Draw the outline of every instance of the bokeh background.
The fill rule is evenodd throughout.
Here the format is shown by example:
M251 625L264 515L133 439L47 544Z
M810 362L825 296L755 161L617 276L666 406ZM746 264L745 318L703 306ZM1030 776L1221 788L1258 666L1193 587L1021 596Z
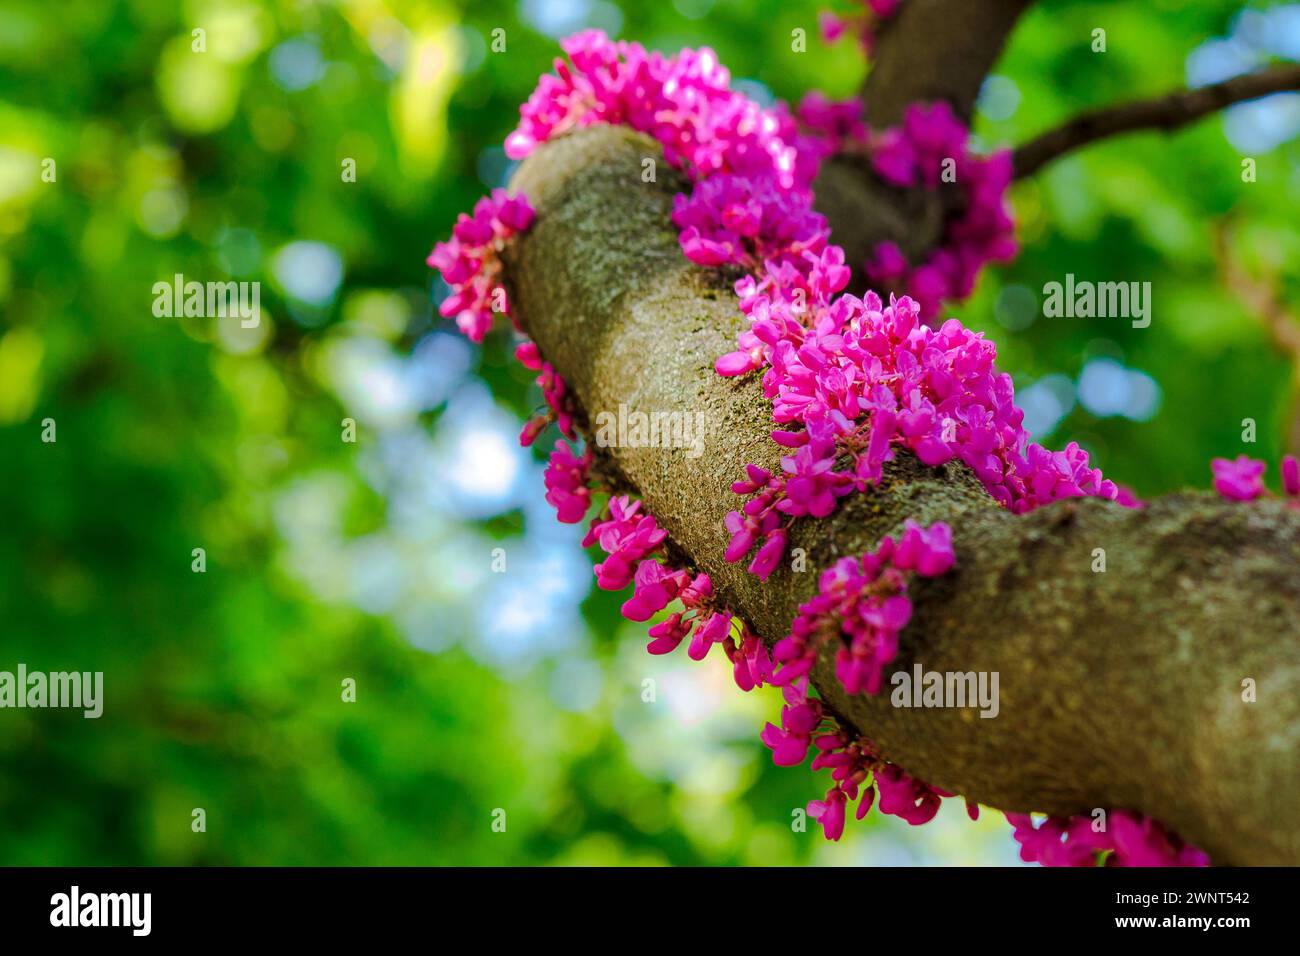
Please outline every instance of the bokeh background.
M541 400L500 334L474 350L434 313L444 288L423 261L460 212L512 170L499 146L561 36L587 25L664 50L711 44L751 96L795 100L812 87L847 96L866 69L852 40L826 48L816 32L817 1L757 0L442 2L435 0L5 0L0 22L0 669L103 670L106 713L96 722L75 711L0 710L0 864L1015 864L1015 844L996 813L971 824L957 801L922 829L874 814L835 845L791 829L791 813L827 786L804 769L774 768L756 733L780 708L776 693L739 694L722 665L646 656L643 627L620 621L617 597L595 591L578 530L558 525L542 497L542 454L517 447L517 428ZM1041 441L1081 440L1110 475L1149 495L1209 483L1210 456L1248 452L1276 464L1295 422L1295 362L1268 327L1299 293L1300 96L1284 95L1234 109L1171 138L1120 138L1067 159L1013 190L1025 254L951 312L993 336ZM1300 5L1176 0L1119 3L1046 0L1027 16L981 98L976 130L987 145L1019 142L1082 108L1300 58ZM1153 323L1041 318L1042 285L1070 272L1083 279L1153 283ZM152 285L174 276L262 282L262 324L154 316ZM1215 237L1223 229L1235 284L1224 282ZM808 30L808 53L791 52L793 29ZM507 551L508 573L490 572L494 547ZM1241 158L1257 160L1257 182L1242 182ZM1107 53L1089 48L1096 27L1107 30ZM343 418L357 422L357 442L341 441ZM1242 443L1244 418L1257 422L1257 443ZM505 29L506 52L490 52L493 29ZM45 418L56 420L57 442L40 441ZM341 701L343 679L356 680L356 703ZM192 832L191 810L202 807L208 830ZM190 569L197 547L206 549L206 573ZM507 810L506 833L491 828L496 808Z

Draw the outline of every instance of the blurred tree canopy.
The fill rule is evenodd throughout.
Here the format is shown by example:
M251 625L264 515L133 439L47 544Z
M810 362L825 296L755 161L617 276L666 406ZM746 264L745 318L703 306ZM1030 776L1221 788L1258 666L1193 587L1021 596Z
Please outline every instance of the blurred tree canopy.
M105 715L89 721L77 710L0 710L0 864L1010 863L1016 859L1008 828L993 814L970 824L959 808L922 831L872 817L835 846L791 827L792 812L827 786L805 770L775 769L756 734L780 707L777 695L739 695L724 669L647 657L642 629L620 622L617 597L592 591L578 533L558 526L541 496L540 455L516 447L518 423L541 399L499 333L480 352L450 333L433 306L444 292L423 261L460 212L511 172L500 145L562 35L588 25L663 50L710 44L752 96L796 101L808 89L851 95L867 69L853 43L817 40L817 2L677 0L671 3L226 0L8 0L0 14L0 669L104 671ZM1013 190L1024 253L1014 266L984 275L975 296L951 312L995 339L1040 439L1082 442L1111 476L1147 495L1209 482L1209 457L1245 452L1277 462L1295 414L1295 359L1276 349L1259 317L1220 279L1215 228L1230 221L1230 252L1249 275L1274 276L1283 301L1297 297L1300 97L1281 96L1219 115L1173 137L1130 135L1068 157ZM1018 143L1085 108L1206 80L1270 57L1300 58L1300 6L1178 0L1124 4L1046 0L1028 14L982 95L976 130L988 146ZM1152 326L1042 318L1042 285L1070 274L1086 280L1152 282ZM155 315L153 284L185 279L261 282L261 322ZM808 54L791 49L794 29L808 31ZM1243 444L1243 419L1255 420L1258 443ZM1089 45L1095 28L1108 31L1104 55ZM1256 161L1255 182L1242 182L1242 158ZM508 571L490 570L498 547Z

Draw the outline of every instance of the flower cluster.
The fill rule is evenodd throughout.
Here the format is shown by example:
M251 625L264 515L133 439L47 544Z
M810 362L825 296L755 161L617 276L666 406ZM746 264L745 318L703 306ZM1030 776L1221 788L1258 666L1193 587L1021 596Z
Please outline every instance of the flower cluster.
M869 811L878 794L880 812L899 816L915 826L930 821L937 811L942 797L952 796L915 779L879 756L870 740L850 735L832 721L827 730L821 702L808 694L809 676L820 648L829 641L837 641L836 674L848 694L879 692L885 667L896 657L899 631L908 623L912 608L907 592L907 574L933 577L946 573L954 563L950 527L939 521L925 530L910 520L897 543L887 535L874 552L841 560L821 575L818 595L800 607L790 634L773 647L771 684L782 686L786 701L779 726L768 723L760 736L778 766L794 766L803 762L811 748L817 751L812 770L831 769L833 783L823 799L809 802L807 813L821 824L826 838L837 841L842 834L849 805L860 798L855 816L860 819ZM973 818L978 810L968 805Z
M1182 841L1151 818L1124 810L1109 811L1104 827L1099 830L1090 816L1078 815L1067 818L1046 818L1037 827L1029 815L1006 814L1014 829L1014 837L1021 846L1020 855L1025 862L1036 862L1046 866L1095 866L1100 862L1107 866L1130 867L1169 866L1193 867L1208 866L1210 861L1204 852Z
M811 149L823 156L832 155L839 152L865 150L869 140L869 129L862 119L863 103L861 99L832 100L814 90L804 96L795 112L800 128L807 135L800 142L800 149Z
M621 590L633 582L636 565L660 547L668 533L658 526L655 517L642 511L640 502L631 500L627 495L610 499L608 516L594 521L582 543L585 548L597 543L609 556L594 568L598 586L605 590Z
M820 575L818 595L802 605L792 624L791 633L774 646L773 661L779 668L772 681L785 686L810 674L820 648L828 641L836 641L836 675L848 694L879 692L885 667L896 658L899 633L911 618L912 606L907 594L907 573L928 577L944 575L954 564L950 527L939 521L926 530L909 520L897 544L890 535L883 538L878 548L857 558L843 558Z
M805 760L810 750L816 750L812 770L830 769L833 783L823 799L809 801L807 813L822 826L825 838L835 841L842 835L849 805L859 800L855 815L859 821L869 812L878 795L880 812L901 817L914 826L926 823L937 813L942 798L951 795L912 778L899 767L884 760L867 739L853 737L832 721L828 725L820 701L810 696L807 676L784 685L785 704L781 716L781 727L768 722L761 735L762 742L772 751L774 763L780 766L797 766ZM968 805L972 819L979 814L974 805Z
M521 123L505 142L506 153L517 160L532 152L539 144L570 130L600 123L624 125L650 136L662 144L667 161L697 181L718 173L773 174L787 188L810 182L816 170L800 158L795 142L797 131L794 119L784 110L767 110L730 87L730 76L711 49L683 50L672 56L649 52L636 43L609 40L603 32L588 29L560 42L570 62L556 58L554 74L543 76L534 92L521 108Z
M1263 496L1266 492L1263 477L1266 467L1265 462L1240 455L1234 460L1216 458L1211 461L1214 488L1225 499L1240 501L1251 501ZM1295 456L1287 455L1282 460L1280 468L1284 496L1300 500L1300 463Z
M775 177L720 174L701 181L688 197L678 193L674 201L673 222L679 227L681 247L688 258L702 265L714 266L736 262L753 271L766 262L776 265L786 262L797 268L806 254L814 256L824 248L829 238L829 229L824 218L813 210L806 196L799 192L781 187Z
M525 423L520 436L520 444L526 447L531 446L542 431L553 421L562 434L571 440L577 440L574 425L574 408L565 383L550 363L544 361L535 343L524 340L515 349L515 357L527 369L540 372L536 381L541 390L548 409L545 413L535 416Z
M1012 262L1018 250L1013 221L1005 196L1013 175L1010 151L1004 150L981 156L970 151L968 130L945 101L929 105L913 104L907 108L901 125L875 135L869 150L873 166L882 178L894 185L907 188L919 186L934 190L943 182L955 182L961 193L962 209L946 226L943 244L922 263L910 267L898 246L890 241L879 244L865 269L871 282L903 289L920 304L922 317L928 322L939 314L943 300L960 300L970 296L981 269L990 262Z
M769 271L763 292L752 276L738 283L742 310L749 315L752 327L739 338L740 349L717 362L719 374L737 374L766 363L763 385L778 425L804 427L774 430L773 439L793 452L782 459L779 476L750 464L747 479L733 484L734 492L752 497L727 519L732 537L727 559L740 561L758 540L771 547L750 569L764 577L780 558L786 535L784 518L808 515L821 518L832 511L838 498L876 482L898 446L910 449L927 465L936 466L956 458L968 464L992 496L1016 514L1060 498L1089 495L1118 499L1120 489L1089 464L1087 453L1074 443L1055 453L1028 441L1009 375L995 371L995 346L951 319L936 330L920 323L916 302L904 296L884 307L873 292L861 299L845 294L828 303L826 292L843 277L824 269L810 282L801 276L792 286L813 304L801 315L790 306L790 290L772 288L796 270ZM819 262L832 260L832 245L823 250Z
M771 663L761 639L750 631L747 625L716 601L709 575L672 567L660 549L667 535L654 518L626 496L611 497L606 514L595 518L583 543L585 547L597 543L609 556L595 567L598 585L604 590L620 590L633 583L633 595L621 606L622 615L632 621L645 622L678 600L684 609L672 613L649 629L648 652L658 655L670 653L689 637L688 657L701 662L715 644L721 645L731 664L736 685L746 692L771 681Z
M1009 376L993 371L994 347L952 319L937 331L922 326L919 303L907 296L883 308L877 295L835 297L851 278L842 249L830 243L827 223L813 208L809 189L783 187L770 170L751 175L721 173L698 182L690 196L676 196L673 216L686 257L703 265L738 264L749 272L735 287L750 327L739 335L737 349L716 361L719 374L736 375L766 367L762 383L778 424L804 427L773 432L774 440L791 449L778 476L751 465L748 480L733 485L737 493L756 495L726 520L732 537L727 560L740 560L762 541L750 570L765 579L781 558L786 538L785 518L829 515L838 499L877 480L895 445L909 447L930 466L961 457L1001 503L1019 512L1062 497L1092 494L1116 499L1120 491L1088 464L1087 455L1075 444L1055 453L1028 442ZM884 134L881 147L890 176L901 185L938 182L945 153L952 153L978 198L997 192L996 210L981 198L954 227L956 236L972 239L971 253L943 250L935 270L971 281L989 239L996 247L1011 227L998 190L990 190L988 173L1001 163L969 155L965 130L946 107L911 110L901 130ZM849 106L820 99L800 111L811 125L847 138L860 135ZM1013 244L999 248L998 256L1014 253ZM846 457L851 467L838 470L836 462ZM944 262L960 264L954 273Z
M470 215L460 214L449 241L437 244L427 259L428 265L439 270L451 292L438 309L443 317L454 317L458 328L474 342L480 342L492 324L494 311L509 313L504 287L497 282L501 264L499 255L506 242L517 233L527 230L534 218L534 211L525 197L509 197L504 190L496 189L490 196L480 199Z
M922 318L928 322L939 314L944 300L961 300L969 296L981 269L990 262L1010 262L1019 251L1006 195L1013 173L1010 151L1004 150L983 156L971 152L968 129L945 102L910 104L899 127L870 132L861 121L862 103L856 99L838 103L811 94L801 103L797 118L809 134L810 145L800 144L820 158L845 149L866 154L883 180L901 188L923 187L935 191L943 181L957 184L961 197L960 208L947 224L942 244L921 263L910 265L896 242L880 242L865 265L867 278L874 283L905 292L920 303ZM874 52L875 32L881 21L896 16L901 0L865 0L863 11L846 19L825 11L820 17L823 39L835 42L849 26L855 26L868 57Z

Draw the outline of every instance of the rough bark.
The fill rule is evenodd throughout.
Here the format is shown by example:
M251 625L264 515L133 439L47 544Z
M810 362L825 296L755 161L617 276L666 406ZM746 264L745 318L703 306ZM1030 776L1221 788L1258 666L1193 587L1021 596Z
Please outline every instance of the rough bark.
M1034 0L908 0L878 31L877 44L863 92L866 121L880 127L898 124L909 103L945 100L951 104L958 116L969 122L982 83L999 56L1008 36L1021 15Z
M807 572L779 569L766 584L721 559L727 540L722 518L739 501L728 488L749 461L773 468L781 451L768 438L772 420L756 376L722 379L711 370L715 357L731 349L742 322L730 286L735 274L693 266L682 255L669 217L673 195L686 184L660 164L659 183L641 183L641 158L661 156L654 142L623 129L595 126L545 146L520 167L511 186L529 195L538 219L508 255L512 308L590 414L619 409L705 415L705 452L694 458L688 449L610 448L609 464L670 533L674 549L710 575L724 599L769 641L783 636L800 603L815 592L819 571L840 556L861 554L908 519L952 524L958 565L948 576L914 585L915 617L903 634L898 669L920 662L929 671L998 671L1002 709L992 720L967 709L894 709L886 695L847 697L822 661L813 681L837 713L902 767L933 784L1002 810L1068 814L1121 806L1152 814L1225 864L1300 863L1300 512L1275 501L1233 505L1206 494L1173 495L1136 512L1094 499L1061 502L1020 518L998 509L964 465L927 469L905 453L887 467L880 487L849 499L827 520L796 522L790 544L808 554ZM1242 702L1242 680L1257 681L1258 702ZM1107 571L1092 572L1096 548L1106 549Z

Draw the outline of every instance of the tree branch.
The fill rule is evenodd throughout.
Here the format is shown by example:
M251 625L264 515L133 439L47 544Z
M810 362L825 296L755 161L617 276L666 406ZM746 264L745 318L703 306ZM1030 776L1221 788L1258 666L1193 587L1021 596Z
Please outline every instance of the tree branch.
M1160 97L1141 100L1084 113L1026 143L1015 150L1013 157L1016 178L1030 175L1067 152L1117 134L1148 129L1174 130L1228 106L1283 91L1300 89L1300 65L1287 65L1240 76L1213 85L1177 91Z
M969 123L980 88L1021 14L1032 4L1033 0L911 0L901 5L897 14L880 26L876 48L863 91L866 121L877 128L899 124L908 105L917 102L948 101L959 117Z
M676 548L710 576L723 599L770 642L784 635L800 603L816 592L818 572L840 556L861 554L909 518L952 525L958 566L945 577L915 583L913 620L903 633L897 668L999 672L1001 711L994 720L956 709L894 709L885 695L848 697L834 678L829 656L814 671L814 683L836 712L904 768L933 784L1000 809L1068 814L1121 806L1152 814L1226 864L1300 863L1300 518L1279 500L1233 505L1205 493L1171 496L1137 512L1095 499L1067 500L1019 518L996 506L968 469L957 463L930 470L903 452L869 493L848 497L830 519L797 521L790 542L808 554L808 572L779 568L765 584L722 558L728 538L722 519L738 502L729 487L748 461L775 468L781 450L770 440L771 409L755 377L724 379L713 372L714 357L732 349L741 322L728 272L695 267L682 256L670 218L672 196L687 184L661 162L658 183L641 183L641 158L662 156L653 141L621 128L596 126L562 137L524 161L512 182L538 209L537 221L506 254L512 309L588 411L704 414L706 433L703 455L665 448L607 448L611 463L668 531ZM1259 702L1242 702L1241 681L1257 681ZM1108 570L1092 573L1095 548L1106 549Z

